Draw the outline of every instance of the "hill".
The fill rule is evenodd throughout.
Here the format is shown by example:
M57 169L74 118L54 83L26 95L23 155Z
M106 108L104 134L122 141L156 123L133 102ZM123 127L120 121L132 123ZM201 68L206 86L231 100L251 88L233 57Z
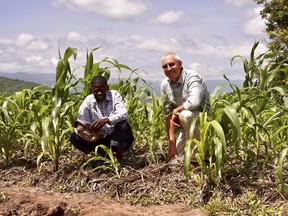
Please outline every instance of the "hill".
M19 79L13 79L5 77L0 77L0 93L5 93L9 95L10 95L18 91L20 91L23 89L30 89L34 87L39 86L40 84L33 82L24 81Z
M38 85L41 84L45 84L50 86L54 84L55 82L55 74L51 73L43 73L39 74L35 73L19 72L13 73L8 73L0 72L0 77L5 77L13 79L17 79L22 80L28 82L38 83Z

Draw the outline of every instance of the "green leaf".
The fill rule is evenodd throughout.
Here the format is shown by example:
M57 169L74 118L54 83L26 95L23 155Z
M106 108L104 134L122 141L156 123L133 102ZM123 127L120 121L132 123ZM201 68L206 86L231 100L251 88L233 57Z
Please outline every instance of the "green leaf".
M282 187L283 189L284 187L283 172L283 166L286 155L287 157L288 148L284 148L286 149L283 149L279 158L278 158L276 170L276 174L279 180Z

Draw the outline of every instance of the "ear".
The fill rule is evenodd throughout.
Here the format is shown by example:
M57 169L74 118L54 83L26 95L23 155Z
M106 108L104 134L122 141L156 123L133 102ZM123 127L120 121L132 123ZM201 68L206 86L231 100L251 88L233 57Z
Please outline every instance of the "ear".
M90 88L90 93L92 93L92 88Z

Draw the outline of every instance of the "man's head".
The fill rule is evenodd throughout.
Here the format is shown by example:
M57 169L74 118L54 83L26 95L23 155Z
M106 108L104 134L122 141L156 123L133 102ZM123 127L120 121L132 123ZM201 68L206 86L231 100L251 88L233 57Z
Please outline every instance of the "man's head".
M163 56L161 61L162 63L162 68L166 76L173 81L176 82L178 81L181 74L183 68L182 67L182 62L180 58L174 53L168 52L170 53L167 53Z
M95 98L98 103L104 101L106 99L106 95L109 88L108 83L107 85L107 80L102 76L96 76L92 79L90 88Z

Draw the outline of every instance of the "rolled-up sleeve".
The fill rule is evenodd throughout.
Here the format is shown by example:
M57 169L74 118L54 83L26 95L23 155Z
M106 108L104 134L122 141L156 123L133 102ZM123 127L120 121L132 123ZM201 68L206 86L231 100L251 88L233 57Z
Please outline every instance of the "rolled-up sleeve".
M201 77L200 77L196 74L192 74L188 76L186 81L187 81L186 89L188 96L187 94L187 99L183 104L184 108L188 110L199 110L199 109L201 105L204 93L207 90L203 88L203 81Z
M111 126L114 125L119 122L127 119L128 117L127 109L126 109L123 98L122 97L119 92L115 91L113 91L113 95L114 99L113 104L113 111L108 117L110 121L110 124Z

